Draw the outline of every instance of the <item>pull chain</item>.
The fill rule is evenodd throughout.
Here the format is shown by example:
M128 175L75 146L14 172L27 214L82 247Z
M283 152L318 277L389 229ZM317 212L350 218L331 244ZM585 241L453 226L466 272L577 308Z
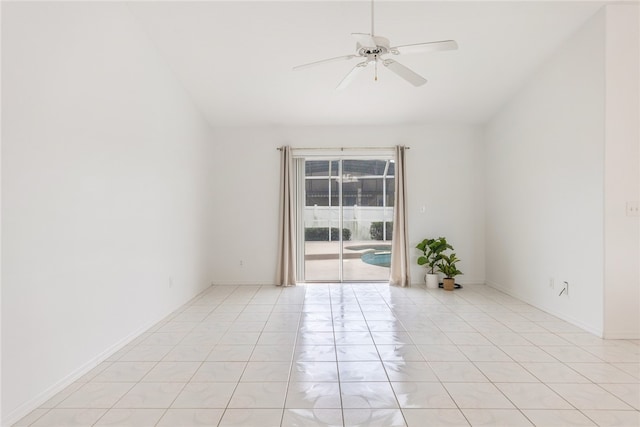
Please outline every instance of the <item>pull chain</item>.
M375 81L378 81L378 58L376 55L376 59L375 68L376 72Z
M374 37L374 0L371 0L371 36ZM378 64L378 57L376 54L374 57L374 81L378 81L378 70L377 66Z

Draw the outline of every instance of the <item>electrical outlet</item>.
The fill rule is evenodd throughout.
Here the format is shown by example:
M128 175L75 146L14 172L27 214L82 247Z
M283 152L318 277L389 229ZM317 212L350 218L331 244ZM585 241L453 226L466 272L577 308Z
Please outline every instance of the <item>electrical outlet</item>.
M639 201L628 201L626 204L626 215L629 216L639 216L640 214L639 205Z
M172 288L173 286L173 279L171 275L169 278L169 288Z
M239 262L239 266L242 267L243 267L243 260L240 260Z
M553 289L555 286L555 281L553 277L550 277L549 280L549 287Z

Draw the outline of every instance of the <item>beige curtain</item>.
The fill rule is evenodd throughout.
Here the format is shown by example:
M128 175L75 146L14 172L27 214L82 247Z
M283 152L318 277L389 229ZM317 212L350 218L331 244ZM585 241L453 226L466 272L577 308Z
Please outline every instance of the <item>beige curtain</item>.
M395 192L394 211L390 277L390 285L405 287L410 285L410 277L409 254L408 247L407 212L406 205L407 201L406 186L405 159L406 147L402 146L395 146Z
M280 159L280 191L278 245L278 259L276 284L280 286L294 286L296 282L295 208L294 193L293 184L294 180L293 161L291 155L291 150L289 146L285 146L280 149L281 154Z

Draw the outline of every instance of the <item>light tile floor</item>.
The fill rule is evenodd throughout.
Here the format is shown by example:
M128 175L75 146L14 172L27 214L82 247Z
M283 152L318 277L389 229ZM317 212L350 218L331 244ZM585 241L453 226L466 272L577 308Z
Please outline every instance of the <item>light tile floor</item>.
M380 284L315 284L285 289L271 286L214 286L166 318L15 425L20 426L269 426L546 426L640 426L640 340L604 340L486 286L469 286L453 292L415 288L402 289Z

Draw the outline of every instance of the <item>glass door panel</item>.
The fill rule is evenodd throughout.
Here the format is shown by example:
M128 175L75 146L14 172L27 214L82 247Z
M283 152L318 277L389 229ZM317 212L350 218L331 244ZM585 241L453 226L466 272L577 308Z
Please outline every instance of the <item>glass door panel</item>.
M345 160L343 166L343 186L342 190L343 214L343 226L349 230L350 239L343 239L343 281L385 281L389 279L391 246L391 236L386 236L386 229L390 226L394 208L386 206L385 191L386 182L385 173L389 162L385 160Z
M322 281L335 282L341 280L340 249L340 237L337 232L339 228L340 217L339 196L338 161L319 160L319 161L305 161L305 196L304 219L304 275L305 281Z

